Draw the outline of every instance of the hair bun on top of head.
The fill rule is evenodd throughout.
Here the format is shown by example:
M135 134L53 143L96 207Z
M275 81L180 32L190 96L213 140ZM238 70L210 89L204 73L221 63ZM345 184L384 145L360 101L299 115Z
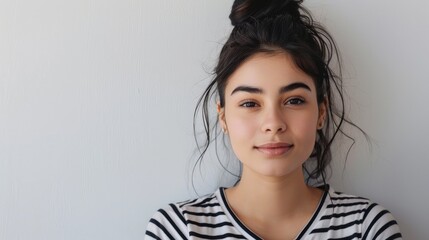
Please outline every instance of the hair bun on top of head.
M229 17L233 26L235 26L245 22L251 19L260 19L271 16L282 15L289 15L295 18L300 18L300 12L299 14L300 5L303 0L235 0L233 4L231 12Z

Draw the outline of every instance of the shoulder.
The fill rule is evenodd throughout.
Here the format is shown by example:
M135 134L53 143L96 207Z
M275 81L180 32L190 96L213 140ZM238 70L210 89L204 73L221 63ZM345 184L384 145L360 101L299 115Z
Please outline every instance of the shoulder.
M170 204L166 207L158 210L153 216L150 220L147 227L145 239L176 239L176 238L180 239L185 239L188 237L185 235L186 231L186 223L180 210L176 204Z
M204 218L205 218L218 214L219 210L216 210L216 206L221 207L214 193L202 197L182 202L169 204L169 205L157 211L150 220L146 231L146 235L145 239L188 239L190 236L190 232L189 225L193 225L205 222Z
M328 210L329 214L322 216L322 219L330 219L331 225L338 226L342 226L336 228L343 228L344 231L348 230L352 233L360 236L364 239L400 239L402 238L398 224L392 214L382 206L368 199L361 197L334 191L332 188L329 192L329 197L326 208Z

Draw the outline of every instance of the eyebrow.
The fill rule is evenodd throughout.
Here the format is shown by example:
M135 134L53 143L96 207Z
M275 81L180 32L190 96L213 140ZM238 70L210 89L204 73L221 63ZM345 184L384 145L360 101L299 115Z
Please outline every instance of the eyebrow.
M302 88L311 92L311 90L309 86L304 83L300 82L295 82L297 83L292 83L286 86L282 87L279 91L279 93L283 93L287 92L300 88ZM237 92L242 92L253 93L262 94L265 92L260 88L249 86L238 86L232 91L231 95L232 95Z

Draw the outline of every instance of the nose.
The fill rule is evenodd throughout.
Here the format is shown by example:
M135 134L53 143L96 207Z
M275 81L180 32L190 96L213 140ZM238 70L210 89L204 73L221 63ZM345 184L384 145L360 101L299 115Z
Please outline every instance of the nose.
M274 109L266 109L264 116L264 118L262 124L262 128L261 130L266 133L276 134L277 133L283 132L287 129L286 123L284 117L279 109L278 109L272 108Z

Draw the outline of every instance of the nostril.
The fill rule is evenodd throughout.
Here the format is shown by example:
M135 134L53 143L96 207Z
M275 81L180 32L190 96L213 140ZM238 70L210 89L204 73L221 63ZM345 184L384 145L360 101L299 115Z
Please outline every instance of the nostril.
M276 129L278 130L275 132L280 132L284 131L285 128L284 127L280 127ZM267 128L264 130L267 132L271 132L274 131L272 130L276 128Z

